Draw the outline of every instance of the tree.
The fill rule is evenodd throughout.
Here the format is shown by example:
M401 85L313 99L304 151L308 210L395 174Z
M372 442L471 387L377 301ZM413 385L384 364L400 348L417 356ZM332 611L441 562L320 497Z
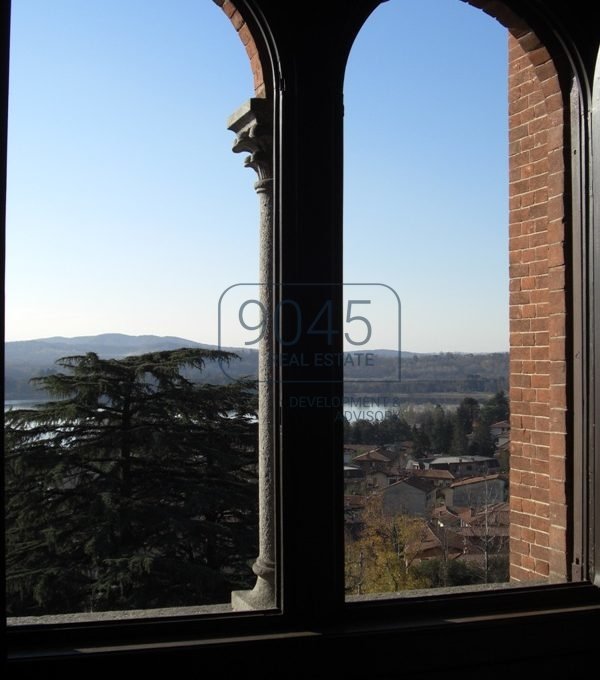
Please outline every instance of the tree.
M433 414L432 430L429 435L434 453L439 454L447 454L451 445L453 432L452 423L452 419L447 416L443 408L439 404L434 407Z
M473 429L473 435L471 441L470 450L470 454L492 457L495 451L495 444L492 436L489 422L482 418L476 422Z
M467 434L465 428L464 421L456 415L452 422L452 438L449 451L451 455L457 456L461 456L466 453L468 446Z
M427 581L417 576L412 565L417 555L424 536L425 524L422 520L406 515L386 515L383 510L383 499L381 494L375 494L367 498L361 519L361 525L357 536L346 538L345 575L346 589L353 594L388 592L424 587L428 585Z
M459 560L447 560L435 558L421 561L415 568L415 572L419 577L428 581L429 587L434 588L460 586L481 583L482 579L481 569L476 565L471 565Z
M482 410L481 411L481 418L490 424L500 421L509 420L510 414L508 399L503 391L499 391L486 401Z
M399 414L394 412L386 413L385 419L377 422L377 439L379 444L391 444L406 440L410 438L411 428L403 417Z
M64 372L38 378L35 382L55 399L34 409L8 411L6 416L7 572L7 611L11 615L192 605L227 600L231 588L246 587L253 579L247 562L256 554L257 489L256 484L256 395L253 382L243 381L217 386L193 382L183 371L202 370L207 362L232 361L234 354L198 349L180 349L115 359L101 359L94 353L63 358L57 362Z
M431 446L430 441L423 427L420 427L414 424L411 434L414 448L413 449L414 456L417 458L423 458L429 453Z
M479 419L480 408L479 403L476 399L469 397L464 397L457 409L456 414L457 419L460 420L466 435L472 433L474 422Z

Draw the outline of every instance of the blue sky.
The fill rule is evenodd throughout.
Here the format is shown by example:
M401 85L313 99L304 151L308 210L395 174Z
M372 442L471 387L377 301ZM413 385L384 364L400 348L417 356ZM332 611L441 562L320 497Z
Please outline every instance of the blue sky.
M257 280L257 200L253 190L254 174L231 149L233 134L226 129L226 118L252 95L252 78L245 51L221 10L208 0L13 0L8 161L6 324L7 340L115 332L180 336L203 342L217 342L219 297L230 285ZM457 0L391 0L377 9L362 30L350 56L345 83L345 280L352 283L378 282L395 289L402 303L402 348L415 351L504 351L508 344L506 31L487 16ZM381 287L352 287L349 297L372 301L360 311L372 321L374 346L395 346L398 340L391 296ZM235 312L248 290L239 288L222 312L223 344L238 345L247 341Z

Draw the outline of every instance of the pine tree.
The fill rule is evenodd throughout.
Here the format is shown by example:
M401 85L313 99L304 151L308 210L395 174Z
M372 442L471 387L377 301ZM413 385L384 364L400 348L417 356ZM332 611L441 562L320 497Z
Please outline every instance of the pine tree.
M473 424L479 419L480 411L480 405L476 399L469 397L464 397L457 409L456 414L457 419L461 421L465 434L471 434L473 429Z
M34 409L8 411L6 415L6 483L7 505L6 544L7 610L10 615L19 615L192 605L227 601L231 589L248 586L253 576L247 564L257 551L256 420L255 385L247 380L219 386L193 382L189 371L200 370L209 362L233 360L234 354L198 349L182 349L116 359L100 359L95 353L63 358L56 363L65 371L34 380L55 399Z
M509 420L510 416L509 400L508 399L503 391L499 391L486 401L481 414L482 418L488 423L491 424L498 421Z
M452 438L449 453L455 456L461 456L466 454L468 447L468 442L466 430L464 422L459 416L460 415L456 413L452 421Z
M439 404L434 407L433 411L432 428L429 436L434 454L448 454L451 445L453 432L452 424L452 420Z
M492 457L494 455L495 449L494 441L492 437L489 423L482 418L474 424L473 434L470 446L470 454Z

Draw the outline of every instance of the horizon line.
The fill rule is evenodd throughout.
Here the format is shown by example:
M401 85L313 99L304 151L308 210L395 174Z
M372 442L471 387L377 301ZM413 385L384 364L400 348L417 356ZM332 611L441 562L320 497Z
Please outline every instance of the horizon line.
M169 338L178 339L187 342L218 348L218 343L214 343L191 339L176 335L167 335L152 333L144 333L136 334L117 332L102 332L102 333L75 335L71 336L55 335L31 338L5 339L4 344L20 342L35 342L55 340L71 340L91 338L98 338L104 336L121 336L125 338L142 338L147 337L164 339ZM463 355L474 354L505 354L509 353L509 348L498 350L466 350L462 349L416 350L411 350L381 347L362 350L348 349L344 348L343 353L372 352L397 352L413 354L459 354ZM257 348L228 345L228 348L251 350L258 351Z

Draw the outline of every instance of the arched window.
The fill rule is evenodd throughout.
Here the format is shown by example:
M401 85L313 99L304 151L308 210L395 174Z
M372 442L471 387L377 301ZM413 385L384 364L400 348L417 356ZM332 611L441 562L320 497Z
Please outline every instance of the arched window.
M378 7L357 36L346 72L346 124L345 282L378 280L395 289L402 306L389 299L386 318L377 314L385 302L375 286L361 302L394 350L371 337L372 365L360 373L354 365L346 373L346 403L366 407L348 409L347 443L374 449L388 458L380 469L393 483L376 493L364 492L365 527L355 520L347 529L347 587L349 594L421 589L432 585L553 582L580 577L580 548L572 544L576 500L567 482L578 455L565 414L571 396L565 348L573 292L566 287L571 268L567 255L571 224L565 213L565 132L569 118L569 99L563 100L557 68L548 50L521 20L500 15L508 30L479 11L457 2L430 3L390 2ZM431 469L445 466L453 471L434 503L425 502L434 486ZM395 131L373 125L373 111L392 113ZM430 44L426 51L414 26L427 24ZM395 512L399 497L410 499L408 514ZM382 514L370 512L373 496L382 496ZM378 525L380 540L377 550L368 532ZM468 530L458 526L468 514Z
M565 146L564 168L548 168L547 245L514 246L513 252L532 252L519 265L538 261L535 249L542 248L548 267L564 268L565 276L524 290L544 292L548 299L508 303L516 308L541 305L548 318L547 359L548 365L520 367L525 378L548 375L548 385L512 385L520 390L548 390L549 413L521 413L512 430L522 432L521 450L533 461L547 449L549 473L521 468L519 472L548 477L549 485L568 494L556 504L539 500L549 511L548 547L522 535L519 540L556 552L556 562L531 555L534 561L549 563L549 572L566 572L573 582L399 600L392 599L346 604L344 588L344 477L341 462L344 440L344 333L357 342L369 333L365 306L345 304L343 286L343 74L353 41L379 1L365 0L318 3L241 0L221 5L233 17L237 9L255 40L273 123L272 301L271 386L272 479L273 541L275 609L205 617L188 615L87 625L46 623L9 629L12 669L32 675L51 664L59 672L94 668L168 671L185 662L197 668L218 668L222 674L294 674L310 678L334 667L348 677L392 676L414 672L425 677L452 671L466 675L509 668L564 673L582 669L595 660L599 603L596 554L597 464L594 393L597 358L594 228L591 199L595 187L588 116L592 110L592 85L598 44L588 3L572 0L568 6L524 1L478 2L513 32L513 52L524 51L523 65L532 63L536 79L550 87L544 93L548 117L562 116L563 125L546 136L546 145ZM239 149L258 140L244 125L258 109L253 101L231 123ZM536 480L521 476L522 487L538 488ZM516 225L541 216L512 215ZM521 394L523 405L538 404L536 396ZM566 187L562 199L552 200L556 186ZM536 348L535 340L522 338L522 347ZM547 54L551 56L557 74L549 73ZM419 29L427 46L427 23ZM516 186L514 198L530 193ZM549 101L562 102L562 108L548 108ZM530 277L513 272L513 280ZM249 327L258 321L244 317ZM566 506L567 520L558 511Z
M32 616L74 615L78 621L123 617L135 609L140 616L183 613L186 607L229 610L233 590L251 589L256 578L250 566L259 552L256 387L238 380L256 377L257 347L231 336L232 321L219 306L231 284L257 283L260 270L256 203L247 172L232 152L226 121L245 96L265 92L255 45L238 11L226 15L210 3L179 2L173 7L158 3L65 3L16 3L13 9L8 159L5 382L6 436L6 606L12 624L26 624ZM241 345L242 354L217 353ZM271 154L270 124L263 136Z

